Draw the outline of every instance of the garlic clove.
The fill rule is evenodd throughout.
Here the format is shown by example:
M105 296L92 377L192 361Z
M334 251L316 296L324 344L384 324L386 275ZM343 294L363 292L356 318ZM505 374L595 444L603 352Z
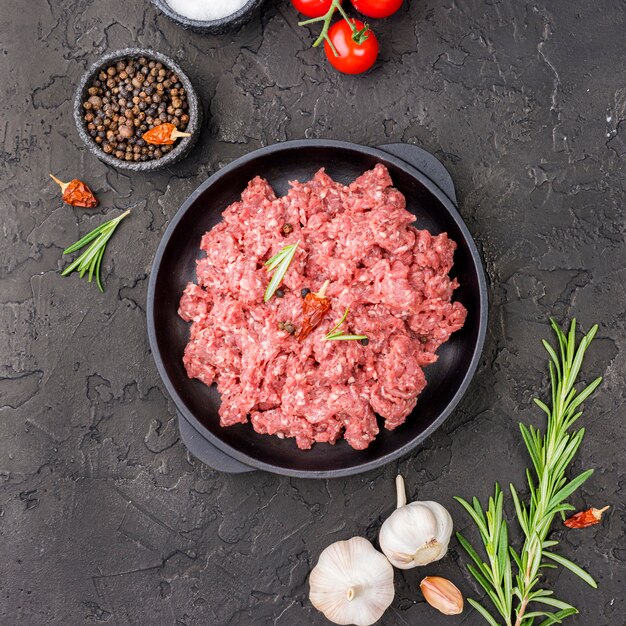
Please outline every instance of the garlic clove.
M459 589L450 581L444 578L436 576L426 576L419 585L425 598L428 603L445 615L454 615L459 614L463 611L464 603L463 597Z
M453 528L453 521L447 510L437 502L430 501L406 503L406 493L402 476L396 478L397 490L397 503L398 507L382 525L379 536L380 547L391 563L399 569L408 569L433 562L442 558L446 554Z
M337 624L344 625L369 626L379 620L394 598L393 568L384 555L377 551L368 540L362 537L354 537L350 540L337 542L329 546L321 553L317 564L311 572L309 579L310 589L309 598L314 607L323 613L327 619Z

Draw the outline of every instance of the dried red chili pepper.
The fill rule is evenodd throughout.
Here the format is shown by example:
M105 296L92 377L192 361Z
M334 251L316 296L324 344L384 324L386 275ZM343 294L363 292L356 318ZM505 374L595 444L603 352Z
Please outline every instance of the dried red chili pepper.
M163 123L143 133L141 138L150 144L159 145L170 145L174 143L177 138L184 137L190 137L192 134L179 131L174 124L168 123Z
M303 317L303 323L297 337L299 341L303 341L319 324L331 308L330 300L324 296L329 282L330 281L326 281L318 293L308 292L303 301L302 309Z
M564 521L564 523L567 527L576 529L588 527L599 523L602 519L602 515L610 506L606 506L601 509L591 508L587 510L576 513Z
M61 187L63 201L70 205L85 208L93 208L97 206L98 202L90 188L83 182L77 179L74 179L67 183L61 181L50 173L50 177Z

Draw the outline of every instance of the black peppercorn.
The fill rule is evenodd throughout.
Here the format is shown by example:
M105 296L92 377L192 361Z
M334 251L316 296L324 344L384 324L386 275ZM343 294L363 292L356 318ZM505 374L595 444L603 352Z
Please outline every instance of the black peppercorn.
M368 338L364 338L360 340L361 345L366 346L369 344L369 340Z
M275 291L275 293L276 297L280 298L284 297L285 293L283 289L280 288Z
M304 298L312 291L308 288L304 288L301 290L301 294L302 298Z

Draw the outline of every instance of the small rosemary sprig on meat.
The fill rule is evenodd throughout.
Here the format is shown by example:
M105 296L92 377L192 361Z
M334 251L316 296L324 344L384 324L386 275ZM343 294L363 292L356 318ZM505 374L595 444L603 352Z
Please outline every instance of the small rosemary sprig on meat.
M117 217L102 224L93 230L69 247L64 250L63 254L70 254L82 248L92 241L88 248L68 266L62 271L61 276L66 276L74 271L78 271L81 279L88 271L88 282L92 282L93 275L95 275L97 285L101 292L104 292L100 276L100 268L107 244L120 222L130 213L130 209Z
M567 337L555 321L550 321L557 336L559 353L544 339L543 344L550 357L549 367L552 389L550 406L538 399L533 400L547 414L547 428L544 434L537 428L520 424L521 434L530 456L534 473L527 469L529 501L524 504L512 484L510 490L518 522L525 538L520 552L509 544L508 526L503 517L503 494L498 484L485 512L475 496L471 504L461 498L455 498L465 509L477 526L487 557L486 563L463 535L457 532L457 538L474 563L466 567L486 592L506 626L547 626L561 622L566 617L578 613L577 609L568 603L554 598L551 590L538 588L543 568L556 568L555 563L564 566L594 588L598 585L591 576L580 567L564 557L552 552L559 542L547 539L555 516L575 509L565 501L589 478L593 471L588 469L569 481L565 474L584 436L584 427L574 433L567 430L582 416L581 405L601 383L599 377L578 393L574 387L587 349L597 332L596 324L576 347L576 320L572 321ZM498 626L501 622L476 600L467 600L491 626Z
M268 272L275 271L266 289L263 302L267 302L274 294L279 287L295 255L295 253L300 242L285 246L281 251L267 261L263 264Z
M347 334L340 330L338 330L347 318L349 311L347 307L343 315L336 325L324 336L324 340L328 341L349 340L360 340L358 341L368 340L368 337L365 335Z

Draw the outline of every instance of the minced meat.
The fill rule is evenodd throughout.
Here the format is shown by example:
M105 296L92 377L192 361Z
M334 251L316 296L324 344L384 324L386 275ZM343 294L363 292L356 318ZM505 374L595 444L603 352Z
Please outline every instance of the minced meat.
M314 442L335 443L342 435L354 449L365 449L378 433L377 414L390 431L404 423L426 383L423 368L437 360L436 349L465 324L466 308L451 300L458 281L449 277L456 245L445 233L434 235L410 225L416 218L405 209L405 198L393 185L387 169L380 163L347 186L333 181L322 169L308 182L292 182L288 195L278 198L267 182L258 176L249 183L240 200L225 209L222 222L203 236L200 248L206 255L197 262L197 283L189 283L180 302L179 316L192 323L183 361L189 376L210 385L216 383L221 396L220 419L222 427L249 421L258 433L295 438L299 449L309 449ZM332 306L322 323L302 342L284 328L287 322L298 328L302 320L302 289L318 291L326 280L330 281L326 294ZM270 278L263 264L286 245L298 242L298 249L281 285L282 296L262 301ZM350 307L343 331L368 336L367 346L358 341L325 341L323 337Z

